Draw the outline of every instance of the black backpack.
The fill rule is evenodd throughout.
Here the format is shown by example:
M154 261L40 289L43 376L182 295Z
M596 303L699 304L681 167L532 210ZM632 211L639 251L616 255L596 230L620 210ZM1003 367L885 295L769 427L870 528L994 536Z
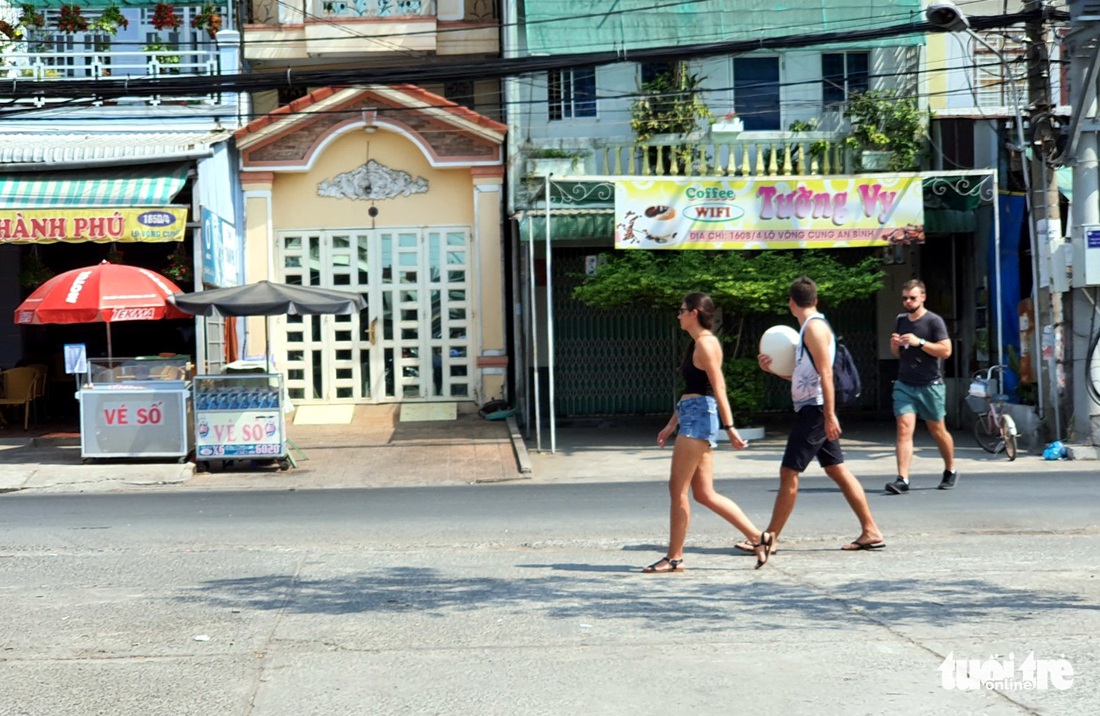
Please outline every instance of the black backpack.
M847 407L853 405L857 402L862 390L861 382L857 367L853 358L842 337L838 336L833 332L836 345L833 367L834 399L837 407ZM807 352L812 365L813 363L813 355ZM802 348L805 352L804 339Z

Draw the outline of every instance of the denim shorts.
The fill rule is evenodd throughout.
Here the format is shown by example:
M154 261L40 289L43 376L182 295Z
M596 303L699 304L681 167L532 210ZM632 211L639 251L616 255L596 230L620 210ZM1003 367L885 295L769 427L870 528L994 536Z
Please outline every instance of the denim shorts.
M679 423L679 435L708 441L711 447L716 447L719 424L716 402L714 396L699 396L680 400L676 406Z

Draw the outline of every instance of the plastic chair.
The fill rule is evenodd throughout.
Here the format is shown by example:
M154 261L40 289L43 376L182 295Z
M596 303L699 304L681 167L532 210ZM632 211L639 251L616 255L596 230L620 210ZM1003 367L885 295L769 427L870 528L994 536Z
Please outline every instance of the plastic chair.
M47 388L48 380L48 367L44 364L29 364L28 367L36 370L38 376L36 386L34 399L32 407L36 421L38 420L37 408L40 403L46 403Z
M28 429L31 406L37 394L37 385L39 377L38 371L32 367L21 367L10 369L1 373L4 385L4 395L0 400L0 407L22 405L24 409L24 432ZM0 412L0 421L7 424Z

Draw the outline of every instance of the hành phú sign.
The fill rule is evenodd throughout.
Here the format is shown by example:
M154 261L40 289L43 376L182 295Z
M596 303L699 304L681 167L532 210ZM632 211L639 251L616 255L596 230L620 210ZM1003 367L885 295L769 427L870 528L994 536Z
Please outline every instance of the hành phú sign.
M616 221L615 248L737 250L864 247L916 244L924 242L923 186L919 175L868 175L824 178L757 179L753 178L628 180L616 181L615 204Z
M0 208L0 244L10 243L17 244L69 242L159 242L184 241L188 208L183 206L159 206L155 207L105 207L29 209L17 210Z

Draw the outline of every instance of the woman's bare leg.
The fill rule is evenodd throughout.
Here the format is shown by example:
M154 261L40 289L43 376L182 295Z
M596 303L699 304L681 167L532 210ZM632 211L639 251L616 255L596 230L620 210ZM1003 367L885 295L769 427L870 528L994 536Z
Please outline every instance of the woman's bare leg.
M724 519L743 534L753 545L759 540L760 532L735 502L727 497L715 491L713 483L713 450L706 453L701 460L691 481L692 492L696 501L714 512Z
M681 435L676 438L672 460L669 483L670 505L670 534L667 555L670 559L682 559L685 540L690 521L690 511L689 488L700 462L704 459L708 459L712 451L706 440L685 437Z

